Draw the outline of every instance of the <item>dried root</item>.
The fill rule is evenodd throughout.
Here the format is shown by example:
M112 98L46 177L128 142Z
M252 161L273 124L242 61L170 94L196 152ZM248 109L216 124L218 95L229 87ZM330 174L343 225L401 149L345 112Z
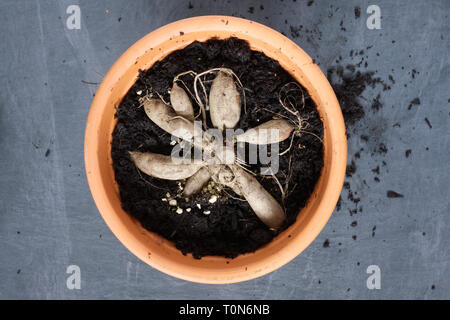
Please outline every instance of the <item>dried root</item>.
M301 104L300 108L303 108L305 104L305 94L301 86L295 82L291 82L284 85L280 90L278 94L278 98L281 105L284 109L294 116L294 118L288 116L294 124L294 135L300 136L303 132L314 136L322 142L322 139L315 134L306 130L308 123L306 118L302 118L298 110L299 108L294 98L291 94L293 92L301 92Z

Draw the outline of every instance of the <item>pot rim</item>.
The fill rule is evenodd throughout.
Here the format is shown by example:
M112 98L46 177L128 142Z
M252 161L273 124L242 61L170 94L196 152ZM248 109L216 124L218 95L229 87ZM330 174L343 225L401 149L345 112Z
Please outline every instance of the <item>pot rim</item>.
M309 56L292 41L275 30L253 21L227 16L200 16L176 21L159 28L143 37L130 47L111 67L98 89L91 106L86 124L84 148L86 174L92 195L99 211L108 226L122 244L143 261L162 272L181 279L201 283L219 284L240 282L256 278L278 269L293 259L309 246L318 235L329 219L338 200L344 180L347 156L347 145L344 121L338 101L330 84L322 72ZM305 208L301 210L296 221L273 240L253 253L242 254L232 260L221 257L204 257L200 260L193 259L191 255L183 256L171 242L144 229L122 210L113 171L110 146L111 134L116 122L111 116L114 112L114 106L118 105L124 96L137 79L138 69L146 69L172 52L188 45L194 40L203 41L214 36L225 38L233 36L249 41L251 49L262 51L268 56L276 60L300 83L305 87L315 102L324 126L324 166L318 182Z

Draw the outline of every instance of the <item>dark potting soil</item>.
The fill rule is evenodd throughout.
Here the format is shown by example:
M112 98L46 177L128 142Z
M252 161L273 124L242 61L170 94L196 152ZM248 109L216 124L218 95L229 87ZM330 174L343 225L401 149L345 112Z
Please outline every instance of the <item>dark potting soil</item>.
M234 257L241 253L252 252L272 240L276 235L256 217L247 202L241 200L230 190L223 190L214 204L209 203L210 195L208 190L186 200L178 196L176 208L161 199L173 198L180 194L179 182L157 179L141 173L127 155L129 151L151 152L169 155L173 147L169 135L149 120L140 104L139 99L146 94L160 95L165 101L169 101L168 91L175 76L189 70L199 73L212 68L223 67L232 69L245 87L246 113L242 107L241 119L237 127L246 130L273 118L273 112L286 116L291 116L280 104L278 94L283 86L296 81L278 63L259 52L251 50L246 42L235 38L224 40L212 39L203 43L195 42L183 49L174 52L145 71L141 71L139 78L126 95L115 112L118 121L113 133L112 155L115 178L119 186L122 208L138 220L145 228L170 240L185 254L191 252L196 259L206 255ZM281 184L285 185L286 177L290 176L285 204L286 220L280 231L284 230L296 220L299 210L304 207L314 188L323 167L323 147L320 139L323 135L323 126L312 100L304 90L305 103L301 106L302 93L298 90L291 93L290 100L294 102L302 117L308 120L307 132L294 138L291 150L280 158L279 170L276 176ZM281 204L281 192L277 183L272 177L256 177L264 187ZM181 77L189 88L193 88L193 78L189 75ZM287 149L290 143L289 138L280 144L280 152ZM259 173L259 165L252 165L249 169ZM175 212L177 207L183 209L182 215ZM204 81L208 91L211 82ZM214 79L212 74L207 80ZM211 213L204 215L205 210Z
M392 89L389 85L379 77L378 77L374 71L361 70L361 64L364 59L363 57L360 62L356 64L349 64L345 65L339 64L341 60L337 61L338 65L327 67L327 77L335 92L340 104L346 126L348 139L351 139L351 134L357 134L363 143L367 143L372 135L362 134L358 134L360 129L358 125L368 111L377 112L384 107L382 99L382 92ZM365 148L361 148L349 158L349 162L346 171L346 180L344 183L344 188L347 193L347 199L352 203L352 207L348 209L350 217L363 211L358 194L358 192L351 189L350 181L357 171L357 160L361 158L361 153ZM383 143L378 143L372 154L383 155L387 153L387 146ZM354 57L364 55L364 50L350 50L349 56ZM373 98L363 96L367 88L376 89ZM372 170L377 176L374 177L374 181L379 183L380 166ZM340 211L342 207L342 195L335 210ZM373 46L369 46L365 49L369 49ZM355 8L355 18L357 11ZM367 64L363 66L367 69ZM365 179L362 183L366 184ZM356 240L356 236L352 239Z
M359 121L365 114L363 103L361 100L361 96L367 87L374 87L379 84L383 87L383 91L389 90L391 88L385 84L381 78L375 76L375 72L371 71L362 72L357 70L355 65L350 65L343 66L340 65L327 68L327 77L331 84L339 101L347 129ZM377 95L373 100L371 108L376 111L384 107L380 100L380 95Z

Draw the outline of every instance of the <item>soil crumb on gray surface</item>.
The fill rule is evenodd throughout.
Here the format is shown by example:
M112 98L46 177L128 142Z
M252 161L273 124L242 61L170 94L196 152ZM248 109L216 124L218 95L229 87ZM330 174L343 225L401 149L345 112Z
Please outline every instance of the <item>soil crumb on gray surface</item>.
M401 194L391 190L388 190L387 193L387 197L390 198L402 198L405 196Z
M405 157L407 158L411 155L412 151L413 150L409 149L405 151Z
M359 7L355 7L354 10L355 19L359 19L361 14L361 8Z
M415 105L420 105L421 102L419 98L417 97L413 99L410 103L408 107L408 110L412 110L410 109Z

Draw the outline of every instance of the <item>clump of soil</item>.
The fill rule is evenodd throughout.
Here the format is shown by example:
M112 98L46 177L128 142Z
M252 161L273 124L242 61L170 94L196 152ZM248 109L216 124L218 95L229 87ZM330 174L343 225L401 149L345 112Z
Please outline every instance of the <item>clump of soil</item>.
M327 68L327 77L332 85L341 107L345 122L347 127L351 126L358 122L365 114L364 107L361 101L361 97L363 93L368 86L372 88L379 84L383 86L383 90L388 90L391 88L383 82L381 78L374 76L375 72L371 71L363 72L356 70L356 66L348 64L344 67L340 65ZM376 111L377 111L384 106L380 100L380 94L374 99L371 108Z
M190 199L178 198L180 182L156 179L140 172L129 158L128 151L152 152L169 155L173 147L169 135L149 120L139 102L142 96L151 93L169 102L169 89L175 76L189 70L199 73L213 68L222 67L233 69L245 88L246 112L243 107L241 117L237 127L246 130L273 118L274 113L290 116L279 102L278 94L284 85L296 81L278 63L259 52L251 50L247 42L234 38L225 40L212 39L205 42L195 42L183 49L174 52L145 71L141 71L139 78L123 99L116 111L118 121L113 133L112 154L115 177L119 187L123 209L137 219L145 228L170 240L185 254L191 252L196 259L206 255L234 257L242 253L254 251L272 240L276 234L260 221L252 211L248 203L239 199L231 192L219 192L212 186L197 196ZM323 126L312 100L305 94L305 104L296 106L302 117L307 119L307 133L294 138L291 150L280 158L280 168L276 176L283 186L290 176L285 204L286 220L280 231L284 230L295 221L300 209L304 207L314 188L323 167L323 147L320 139L323 135ZM282 196L278 184L273 178L258 176L258 181L280 204ZM289 148L290 138L280 143L280 152ZM302 101L301 92L293 92L291 101ZM186 75L183 79L187 86L192 88L193 78ZM260 165L251 165L250 170L258 173ZM169 199L177 201L176 207L169 205ZM217 201L210 203L211 195L217 195ZM205 85L208 92L211 83L206 81ZM176 209L183 209L181 214L176 213Z
M350 131L355 132L356 125L364 118L366 111L371 110L376 113L384 106L381 97L380 91L390 90L390 86L372 71L360 71L361 65L364 60L363 57L359 63L343 65L339 64L341 59L337 60L338 65L327 68L327 77L331 84L339 101L344 118L347 131L347 138L351 138ZM353 207L348 209L350 216L357 214L363 210L360 204L361 199L357 196L358 192L352 190L350 183L351 179L357 172L357 159L359 159L364 148L353 154L346 170L346 182L344 182L344 189L347 193L347 198ZM381 155L387 154L388 149L384 143L378 143L373 153ZM373 98L368 98L364 97L366 89L380 89ZM349 57L363 56L365 50L350 50ZM359 136L362 142L369 143L369 135L361 134ZM373 171L376 175L380 175L380 168L378 165ZM337 206L338 212L342 206L342 196ZM374 182L380 182L380 178L375 175ZM355 17L358 18L359 11L355 9ZM365 49L369 49L373 46L369 46ZM356 241L356 235L352 238ZM364 66L367 68L367 61ZM365 179L362 183L366 184ZM392 77L391 82L394 81Z

